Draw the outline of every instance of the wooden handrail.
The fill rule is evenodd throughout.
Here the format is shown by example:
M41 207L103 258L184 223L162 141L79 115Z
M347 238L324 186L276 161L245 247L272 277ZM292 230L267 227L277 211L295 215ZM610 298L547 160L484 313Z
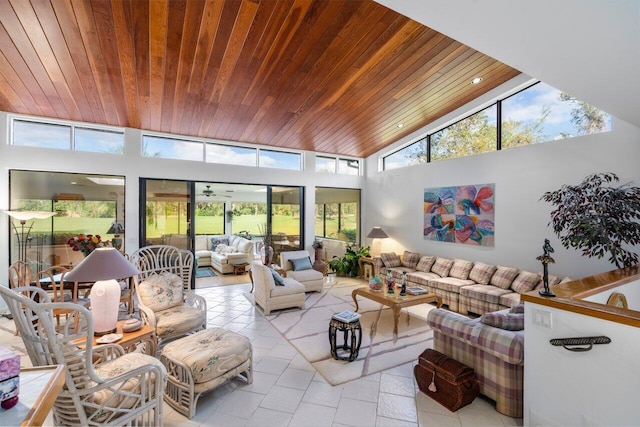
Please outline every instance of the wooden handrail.
M589 296L612 289L636 280L640 280L640 265L611 271L556 285L551 287L552 292L556 293L556 297L545 297L540 295L537 290L531 291L522 295L521 300L564 310L635 327L640 327L640 311L625 309L585 300Z

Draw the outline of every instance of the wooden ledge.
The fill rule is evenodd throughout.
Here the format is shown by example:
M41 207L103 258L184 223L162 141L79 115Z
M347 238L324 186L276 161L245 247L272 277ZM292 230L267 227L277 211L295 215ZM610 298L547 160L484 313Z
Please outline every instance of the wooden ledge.
M555 293L557 297L547 297L541 296L537 289L521 295L521 300L581 314L635 327L640 327L640 311L624 309L584 300L586 298L592 295L612 289L636 280L640 280L640 266L636 266L602 273L551 287L551 291Z

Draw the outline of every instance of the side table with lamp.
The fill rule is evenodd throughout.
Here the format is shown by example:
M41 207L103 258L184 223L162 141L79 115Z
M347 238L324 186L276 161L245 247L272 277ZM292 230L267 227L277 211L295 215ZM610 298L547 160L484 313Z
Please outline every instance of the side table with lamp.
M93 315L95 335L103 335L116 332L117 327L121 290L118 279L123 279L138 275L141 272L116 249L112 247L96 248L72 270L66 274L65 280L75 282L84 282L95 281L90 293L91 310Z

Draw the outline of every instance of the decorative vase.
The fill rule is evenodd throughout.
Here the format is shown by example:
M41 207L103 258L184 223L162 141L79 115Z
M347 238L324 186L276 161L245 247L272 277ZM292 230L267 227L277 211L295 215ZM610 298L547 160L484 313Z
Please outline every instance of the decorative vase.
M270 246L263 246L261 250L261 258L263 265L268 266L270 266L272 262L274 253L273 248Z

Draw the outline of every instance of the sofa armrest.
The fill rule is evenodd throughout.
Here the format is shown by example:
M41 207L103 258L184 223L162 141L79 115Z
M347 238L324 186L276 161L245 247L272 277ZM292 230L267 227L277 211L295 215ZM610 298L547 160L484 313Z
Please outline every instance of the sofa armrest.
M480 322L480 319L470 319L462 315L441 309L433 309L428 313L427 323L433 330L468 344L496 357L510 364L522 365L524 361L524 330L518 331L510 331L490 326Z

